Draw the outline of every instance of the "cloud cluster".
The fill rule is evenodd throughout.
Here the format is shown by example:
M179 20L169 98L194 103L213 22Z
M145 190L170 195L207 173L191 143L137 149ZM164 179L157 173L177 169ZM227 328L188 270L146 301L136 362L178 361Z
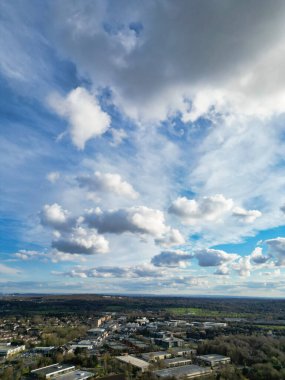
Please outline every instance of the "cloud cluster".
M110 125L111 119L109 115L101 109L100 105L96 97L92 95L85 89L81 87L78 87L70 92L65 98L55 94L50 95L48 101L51 108L60 116L66 119L70 125L70 133L73 144L79 149L84 149L86 142L91 139L100 136L106 132Z
M132 199L137 199L139 195L134 189L132 185L122 179L122 178L119 174L111 173L102 173L97 171L92 175L80 175L76 177L77 180L80 186L85 188L91 193L113 193L117 195L126 197Z
M268 248L268 251L269 255L273 256L277 261L276 260L276 265L280 266L285 265L285 238L281 237L280 237L273 239L269 239L265 241L266 244Z
M232 262L240 257L239 256L239 255L232 253L228 253L224 251L215 249L200 249L202 250L197 250L195 253L195 257L196 257L200 266L205 267L220 266L223 264Z
M178 216L186 223L190 224L195 222L200 219L203 219L207 221L211 221L216 220L231 209L233 207L233 203L232 199L226 199L221 193L216 195L202 198L197 200L193 199L189 199L185 197L179 197L170 205L169 212Z
M107 240L102 235L98 235L96 232L88 230L82 227L77 227L72 229L71 233L60 235L55 241L54 239L51 246L61 252L73 254L81 254L90 255L99 253L107 253L109 250L109 244Z
M189 260L193 258L193 255L191 255L179 250L174 250L176 251L163 251L159 254L153 257L151 261L151 262L154 266L161 267L186 267Z
M120 234L128 232L145 236L150 235L159 243L166 245L179 245L185 241L179 231L166 225L164 215L162 211L146 207L147 206L135 206L133 207L121 209L104 211L98 208L89 210L84 217L86 222L90 228L96 228L99 233L105 233Z
M129 116L138 120L163 120L180 110L184 121L193 121L215 108L218 113L230 110L234 113L264 117L283 110L284 100L284 23L285 5L279 1L270 4L264 0L247 3L230 1L226 7L222 4L212 3L182 1L178 4L170 1L150 3L134 4L126 10L126 6L118 5L110 7L108 2L80 6L58 2L54 6L53 30L55 44L61 52L73 60L81 72L89 75L95 87L108 87L112 89L115 104ZM175 31L175 39L164 39L170 30Z
M173 201L169 209L169 212L179 217L186 224L195 224L200 221L215 221L225 217L231 213L234 217L245 223L252 223L263 214L257 210L246 210L240 207L234 207L234 203L232 199L227 199L223 194L217 194L213 196L207 196L197 199L189 199L185 197L179 197Z
M147 264L141 264L143 265L121 267L117 266L107 266L94 268L84 269L79 267L74 269L69 272L63 274L70 277L91 278L156 278L165 276L165 271L159 270L151 265Z

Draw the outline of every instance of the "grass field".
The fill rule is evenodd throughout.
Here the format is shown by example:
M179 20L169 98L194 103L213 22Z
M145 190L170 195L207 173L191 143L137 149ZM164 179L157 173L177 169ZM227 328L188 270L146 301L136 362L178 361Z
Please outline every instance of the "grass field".
M180 307L178 308L168 308L167 311L173 314L178 315L184 315L186 314L199 317L220 317L239 318L245 318L251 315L252 314L247 313L227 312L200 308L184 307Z

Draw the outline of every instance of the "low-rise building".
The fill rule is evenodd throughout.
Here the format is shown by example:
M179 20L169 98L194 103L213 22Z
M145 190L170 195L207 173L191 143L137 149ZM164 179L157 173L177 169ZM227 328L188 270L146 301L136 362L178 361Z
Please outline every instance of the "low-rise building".
M54 364L36 369L31 371L31 374L35 376L36 378L51 379L58 377L60 375L62 375L72 371L75 370L75 366L66 364L62 364L56 363L58 364Z
M215 367L221 365L227 364L231 362L231 358L229 357L217 354L210 354L206 355L201 355L196 357L197 362L201 364L206 365L213 367Z
M90 372L78 370L75 370L55 377L56 380L85 380L89 379L94 376L94 374Z
M185 348L177 347L171 349L172 353L176 355L177 356L183 356L187 357L189 356L196 355L197 351L196 349L189 348Z
M171 353L164 351L159 351L155 352L152 352L144 353L141 355L143 359L149 362L150 361L163 360L169 358L171 358Z
M181 366L188 365L192 364L192 359L188 358L175 357L173 358L165 359L163 363L169 368Z
M149 363L141 359L135 357L131 355L124 355L122 356L117 356L116 359L122 363L131 365L132 366L138 369L142 372L143 372L147 371L149 367Z
M173 368L169 368L155 371L152 373L159 379L163 379L171 377L173 377L176 379L187 379L196 378L204 376L211 374L212 370L206 367L201 367L197 365L186 365L184 366L177 367Z

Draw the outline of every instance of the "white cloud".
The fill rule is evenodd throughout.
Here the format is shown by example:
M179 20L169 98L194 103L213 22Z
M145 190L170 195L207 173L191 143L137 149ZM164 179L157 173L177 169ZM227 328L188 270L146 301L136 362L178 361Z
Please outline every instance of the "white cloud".
M42 257L46 254L37 251L25 250L19 250L19 251L14 254L14 255L17 259L24 260L29 260L36 259L40 257Z
M189 199L185 197L180 197L175 200L169 208L169 212L178 216L186 223L189 224L197 223L195 222L200 219L208 221L213 221L218 219L231 210L233 203L232 199L226 199L222 194L218 194L213 196L206 196L196 200L194 199Z
M144 235L150 235L156 238L162 238L169 232L169 227L165 224L165 220L163 212L143 206L136 206L136 207L114 210L110 210L104 212L97 208L89 210L85 215L85 220L90 227L97 229L99 233L111 233L120 234L126 232L136 233Z
M89 278L155 278L164 276L165 272L149 264L141 264L141 265L121 267L117 266L107 266L94 268L84 269L79 267L74 269L69 272L63 273L66 276L72 277Z
M0 274L5 275L18 275L22 272L19 269L13 268L6 265L2 263L0 263Z
M285 265L285 238L281 237L276 237L278 238L266 240L265 242L268 248L268 254L270 255L277 260L276 263L276 265L281 266Z
M252 253L251 252L250 258L251 260L254 264L259 265L266 263L270 258L270 256L265 255L264 256L262 247L256 247Z
M233 216L245 223L252 223L257 219L255 218L261 217L262 213L260 211L256 210L246 210L243 208L239 207L235 207L233 210Z
M93 231L90 231L82 227L75 227L71 232L60 237L52 242L52 247L61 252L73 254L81 254L90 255L103 253L107 253L109 250L109 245L107 240L101 235L99 235Z
M239 255L232 253L228 253L224 251L220 250L212 249L205 248L207 249L203 249L195 251L194 254L198 261L198 264L203 267L220 266L226 263L230 263L239 258Z
M179 245L183 245L185 242L185 240L183 236L179 230L178 229L170 228L169 229L169 230L163 238L157 239L154 241L159 245L160 245L165 248Z
M70 133L73 144L79 149L84 149L86 142L105 133L109 127L111 122L110 116L102 110L96 97L87 92L84 88L78 87L70 92L65 99L56 94L50 95L49 100L49 104L54 111L59 115L67 119L70 125Z
M56 171L48 173L46 177L49 182L53 183L57 182L60 177L60 173Z
M45 226L47 226L59 230L64 229L69 225L70 221L69 212L56 203L55 203L51 205L45 205L43 208L42 212L40 213L41 223Z
M80 186L87 188L89 192L94 193L103 193L107 192L108 193L112 193L132 199L136 199L139 195L134 189L128 182L123 180L119 174L111 173L102 173L97 171L92 175L81 175L76 178Z
M230 274L230 270L228 266L225 264L223 264L219 266L214 273L214 274L219 275L228 275Z
M245 256L240 258L238 258L240 259L236 262L232 264L232 268L239 273L239 275L243 277L247 277L250 276L251 272L252 266L250 259L250 256Z
M186 267L189 261L189 260L193 258L193 255L185 253L185 252L178 250L174 250L176 251L164 251L157 255L152 258L151 262L154 266L161 267Z
M110 131L112 138L111 145L115 147L119 145L127 138L127 134L125 130L120 128L121 129L117 129L111 128Z

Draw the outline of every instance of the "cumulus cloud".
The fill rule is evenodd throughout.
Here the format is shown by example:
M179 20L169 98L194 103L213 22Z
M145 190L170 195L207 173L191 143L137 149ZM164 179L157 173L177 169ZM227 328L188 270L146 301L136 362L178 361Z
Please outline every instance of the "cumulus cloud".
M243 208L239 207L235 207L233 210L233 216L245 223L252 223L257 219L255 218L261 217L262 213L260 211L256 210L247 210Z
M119 174L111 173L102 173L97 171L92 175L81 175L76 178L80 186L86 188L89 192L94 193L103 193L107 192L108 193L112 193L132 199L138 198L138 193L134 189L132 185L122 179L122 178Z
M219 266L214 273L214 274L219 275L229 275L230 271L229 267L225 264L223 264Z
M262 247L256 247L253 251L250 256L250 258L253 264L257 264L258 265L266 263L270 258L270 256L266 255L263 254L263 250Z
M203 249L195 251L194 255L197 259L200 266L205 267L220 266L223 264L232 262L240 257L239 256L239 255L232 253L228 253L224 251L220 250L212 249L205 248L207 249Z
M50 95L48 102L52 109L60 116L67 119L67 120L70 125L70 133L73 144L79 149L84 149L86 142L105 133L109 128L111 121L110 116L102 110L98 101L95 96L91 95L87 90L81 87L79 87L71 91L65 98L64 98L56 94Z
M73 254L81 254L90 255L100 253L107 253L109 250L109 244L105 237L94 232L95 231L90 231L82 227L76 227L69 233L62 236L52 242L52 247L61 252Z
M239 273L239 275L243 277L247 277L250 276L251 272L252 266L250 259L250 256L246 256L238 259L238 261L232 264L232 268Z
M179 230L178 229L170 228L169 229L169 230L164 237L159 239L155 239L156 244L160 245L163 247L170 247L174 246L183 245L185 242L185 240L183 236Z
M164 251L157 255L152 258L151 262L154 266L161 267L186 267L189 261L189 260L193 258L193 255L185 253L185 252L178 250L174 250L176 251Z
M285 238L281 237L276 237L278 238L266 240L265 242L268 248L268 251L269 255L270 255L277 260L276 263L276 265L281 266L285 265Z
M121 234L127 232L135 233L145 235L150 235L158 239L164 238L171 228L165 224L165 218L163 212L159 210L149 208L145 206L135 206L135 207L113 210L103 211L98 208L89 210L85 215L85 220L89 227L97 229L99 233L108 233Z
M179 197L170 205L169 212L176 215L182 219L184 223L191 224L196 223L197 220L202 219L208 221L213 221L219 219L224 214L228 212L233 207L233 203L232 199L226 199L222 194L218 194L213 196L206 196L196 200L194 199L189 199L185 197Z
M50 227L54 229L62 230L63 229L67 228L71 220L68 211L62 208L59 204L55 203L51 205L45 205L42 210L40 214L40 217L42 225Z

